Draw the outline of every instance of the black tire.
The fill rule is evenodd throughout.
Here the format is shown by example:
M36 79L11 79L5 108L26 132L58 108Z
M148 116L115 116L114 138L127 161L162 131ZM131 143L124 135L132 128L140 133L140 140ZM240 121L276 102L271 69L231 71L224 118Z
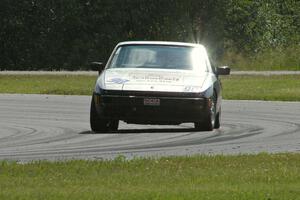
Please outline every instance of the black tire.
M213 129L211 122L211 120L206 120L202 122L196 122L194 123L194 127L196 131L212 131Z
M216 116L215 123L214 122L214 127L215 129L219 129L220 127L220 122L221 112L221 108L220 110Z
M217 97L215 91L214 93L211 100L212 100L212 108L208 110L207 115L207 116L204 121L199 122L195 122L194 124L195 130L200 131L212 131L214 127L215 128L217 123L219 122L217 117L219 117L215 114L216 112L216 107Z
M90 126L92 131L96 133L102 133L112 131L116 131L118 130L119 120L109 120L102 118L99 115L96 109L94 98L94 96L93 96L91 101L90 116Z
M108 123L108 127L109 131L113 131L113 132L118 130L119 122L119 120L110 120Z

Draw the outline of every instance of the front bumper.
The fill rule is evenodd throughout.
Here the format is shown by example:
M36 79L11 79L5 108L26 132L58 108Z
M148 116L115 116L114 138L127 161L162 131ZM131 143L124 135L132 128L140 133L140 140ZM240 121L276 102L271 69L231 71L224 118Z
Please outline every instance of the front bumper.
M97 110L100 115L105 118L122 120L131 123L164 124L190 122L200 121L204 120L207 116L209 112L209 107L210 103L208 98L200 97L183 97L163 95L151 95L153 96L145 95L130 95L106 94L102 95L94 93L94 97ZM152 98L159 99L160 103L159 105L144 105L144 99L148 98Z

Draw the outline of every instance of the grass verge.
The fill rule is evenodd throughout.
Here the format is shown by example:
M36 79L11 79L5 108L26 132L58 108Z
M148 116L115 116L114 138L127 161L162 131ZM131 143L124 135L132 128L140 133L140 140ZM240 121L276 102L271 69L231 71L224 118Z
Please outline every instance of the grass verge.
M223 95L224 99L234 99L239 100L243 99L254 100L270 100L293 101L300 101L300 75L289 75L257 76L248 75L248 76L235 75L225 76L221 78L223 83ZM75 95L91 95L95 84L96 76L74 75L0 75L0 93L15 93L38 94L52 94Z
M11 93L34 94L49 94L70 95L91 95L93 90L96 79L96 76L80 75L0 75L0 93Z
M222 156L171 157L156 159L135 159L127 162L122 156L110 161L85 161L49 162L42 161L28 164L19 164L12 162L0 162L0 199L83 199L131 199L183 199L248 200L279 200L300 199L300 154L263 154L254 155Z
M222 77L223 89L223 99L248 100L258 100L281 101L300 101L300 75L284 75L262 76L250 76L252 75L244 76L238 76L233 75Z

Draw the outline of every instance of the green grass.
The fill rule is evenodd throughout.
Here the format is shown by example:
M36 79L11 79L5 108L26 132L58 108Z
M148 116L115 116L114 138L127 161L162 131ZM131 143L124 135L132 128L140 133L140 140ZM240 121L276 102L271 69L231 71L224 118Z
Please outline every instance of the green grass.
M259 154L257 155L223 156L172 157L156 159L135 159L127 162L122 156L112 161L78 161L56 162L40 162L25 164L19 164L12 162L0 162L0 199L74 199L128 199L132 200L149 199L193 199L236 200L292 200L300 199L300 154Z
M276 75L272 76L247 76L231 75L221 77L223 84L223 95L224 99L231 99L266 100L298 101L300 101L300 75L284 75L280 76ZM53 94L76 95L91 95L94 87L96 76L70 75L0 75L0 93L15 93L38 94Z
M261 100L284 101L300 101L300 75L285 75L277 76L279 75L269 76L237 76L231 75L233 76L222 77L223 89L223 99L252 100Z
M94 85L96 80L96 76L74 75L0 75L0 93L14 93L37 94L49 94L72 95L91 95L93 91Z

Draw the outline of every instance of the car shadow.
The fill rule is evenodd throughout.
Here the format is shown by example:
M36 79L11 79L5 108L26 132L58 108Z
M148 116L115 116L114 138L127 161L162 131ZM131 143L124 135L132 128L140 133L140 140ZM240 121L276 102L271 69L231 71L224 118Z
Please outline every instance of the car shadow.
M192 128L176 128L172 129L168 128L162 128L154 129L150 128L152 129L122 129L117 131L113 131L102 133L96 133L92 131L85 131L78 133L81 134L128 134L137 133L135 134L142 133L166 133L191 132L196 132L198 131Z

